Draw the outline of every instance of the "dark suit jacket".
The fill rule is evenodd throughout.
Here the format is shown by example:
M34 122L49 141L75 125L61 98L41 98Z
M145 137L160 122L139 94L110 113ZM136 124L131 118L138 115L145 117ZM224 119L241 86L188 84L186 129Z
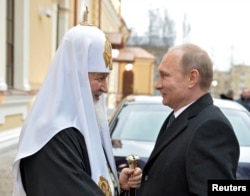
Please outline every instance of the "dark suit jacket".
M160 134L153 150L143 170L142 183L140 190L140 196L174 196L197 195L202 196L207 194L207 185L208 179L235 179L237 166L239 157L239 145L231 124L223 114L218 107L214 106L212 98L209 94L205 94L181 113L166 131ZM165 129L169 116L161 128L161 132Z

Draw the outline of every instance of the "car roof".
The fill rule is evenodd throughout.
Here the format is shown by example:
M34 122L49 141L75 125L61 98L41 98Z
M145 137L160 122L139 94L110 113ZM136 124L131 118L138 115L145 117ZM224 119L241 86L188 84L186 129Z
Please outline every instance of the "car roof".
M233 109L238 110L236 109L241 110L247 111L247 109L245 108L240 104L235 101L222 99L217 98L213 98L214 102L214 104L223 108Z
M127 102L134 103L132 102L139 103L162 103L162 99L164 99L160 96L148 95L131 95L127 96L124 100L126 102Z
M123 101L129 104L133 104L148 103L157 103L162 104L162 100L163 100L162 96L158 95L130 95L125 98L124 99ZM224 108L230 109L239 110L247 111L243 106L235 101L222 99L217 98L213 98L214 104L219 107Z

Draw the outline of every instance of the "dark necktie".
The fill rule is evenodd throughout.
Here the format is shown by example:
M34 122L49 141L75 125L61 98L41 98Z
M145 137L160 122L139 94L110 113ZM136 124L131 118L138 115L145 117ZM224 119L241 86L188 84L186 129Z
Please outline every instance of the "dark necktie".
M170 117L166 127L166 129L170 126L175 119L175 117L173 113Z
M172 114L169 119L165 128L164 130L163 128L160 132L156 141L158 141L158 140L160 137L172 123L175 119L175 118L174 114Z

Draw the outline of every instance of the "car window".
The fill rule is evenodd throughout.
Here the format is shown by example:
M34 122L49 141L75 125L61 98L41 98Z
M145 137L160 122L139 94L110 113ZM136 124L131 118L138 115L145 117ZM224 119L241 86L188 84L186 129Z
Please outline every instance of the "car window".
M248 113L243 111L234 110L225 108L221 108L222 112L224 113L231 123L234 129L236 135L238 139L240 146L250 146L250 118Z
M112 139L134 140L139 141L155 141L162 124L170 112L171 110L167 107L160 104L148 104L146 105L129 105L123 108L119 116L118 117L118 121L114 131L113 129Z
M154 142L164 121L168 115L171 111L170 108L161 104L129 104L122 108L122 109L116 120L116 125L112 126L111 135L112 139L123 140L148 141ZM234 130L239 142L240 146L250 146L250 114L245 111L235 109L231 109L224 107L219 106L222 111L229 120L233 126Z

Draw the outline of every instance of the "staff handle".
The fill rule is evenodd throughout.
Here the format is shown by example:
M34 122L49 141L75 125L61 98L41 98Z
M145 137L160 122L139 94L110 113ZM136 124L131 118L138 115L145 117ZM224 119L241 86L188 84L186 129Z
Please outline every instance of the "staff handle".
M134 155L130 155L126 157L127 162L129 166L129 168L134 169L137 167L137 163L140 158L138 157L140 156ZM136 196L136 189L134 188L130 188L129 195L132 196Z

